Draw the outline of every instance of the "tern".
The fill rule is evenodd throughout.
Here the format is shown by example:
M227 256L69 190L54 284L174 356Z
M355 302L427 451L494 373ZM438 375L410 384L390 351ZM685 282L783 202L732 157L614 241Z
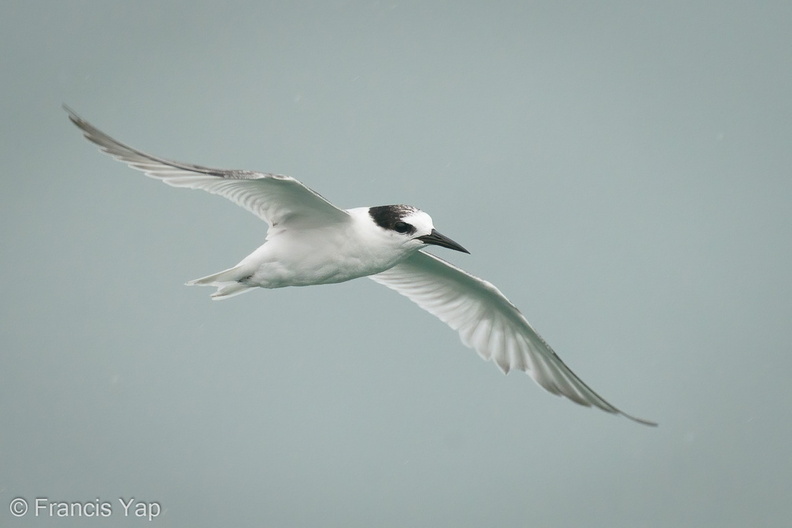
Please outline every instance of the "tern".
M71 121L102 151L153 178L175 187L198 189L225 197L268 223L266 242L233 267L186 283L192 285L217 287L211 299L224 299L258 288L275 288L338 283L361 277L367 277L403 295L456 330L465 345L476 350L484 360L493 360L505 374L514 369L526 372L545 390L587 407L593 406L650 426L657 424L624 413L596 393L573 372L533 328L521 312L491 283L472 275L424 250L433 245L468 253L464 247L436 230L430 215L408 204L340 209L296 179L283 175L244 170L219 169L174 161L145 153L118 141L95 127L64 105Z

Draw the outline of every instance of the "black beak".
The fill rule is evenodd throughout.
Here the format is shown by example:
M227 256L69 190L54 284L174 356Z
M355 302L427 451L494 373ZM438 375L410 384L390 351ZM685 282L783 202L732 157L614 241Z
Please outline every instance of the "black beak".
M447 237L439 233L437 230L433 229L430 234L417 237L416 238L427 244L433 244L469 254L470 252L459 244Z

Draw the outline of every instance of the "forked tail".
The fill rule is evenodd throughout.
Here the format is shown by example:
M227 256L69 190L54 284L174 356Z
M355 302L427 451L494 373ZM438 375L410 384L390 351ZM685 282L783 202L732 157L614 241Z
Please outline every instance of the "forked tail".
M250 273L242 269L243 267L241 264L212 275L189 281L185 284L192 286L212 286L217 288L217 291L210 295L213 300L219 300L226 299L245 292L255 287L247 284L246 280L250 277Z

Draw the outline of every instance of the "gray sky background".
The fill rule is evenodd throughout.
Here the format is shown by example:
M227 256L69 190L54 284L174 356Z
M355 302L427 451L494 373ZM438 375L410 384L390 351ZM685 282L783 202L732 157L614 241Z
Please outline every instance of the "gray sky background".
M123 517L119 497L159 502L164 510L151 526L382 527L578 526L705 527L785 526L790 519L792 320L792 5L788 2L127 2L4 2L0 10L3 191L0 195L3 293L0 336L0 526L141 526L143 521ZM342 207L408 202L430 212L438 229L470 249L473 255L435 252L497 284L584 381L623 410L661 423L656 430L555 398L520 373L506 376L462 346L455 333L405 299L367 280L322 287L255 292L220 303L209 301L210 289L183 287L184 282L231 266L262 242L265 225L218 196L169 188L99 154L66 119L62 102L122 141L166 157L214 166L272 171L295 176ZM10 515L13 498L112 503L112 517L89 520Z

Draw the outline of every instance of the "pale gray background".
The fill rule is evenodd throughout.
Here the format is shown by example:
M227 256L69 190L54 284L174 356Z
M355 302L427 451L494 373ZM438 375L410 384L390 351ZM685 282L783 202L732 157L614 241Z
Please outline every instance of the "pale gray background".
M140 526L146 521L123 519L118 497L160 502L166 511L151 525L181 527L254 526L265 527L786 526L790 519L792 320L792 5L788 2L244 2L5 2L0 10L2 97L2 322L0 366L0 526ZM219 197L169 188L99 154L65 118L62 101L119 139L154 153L207 165L268 170L296 176L342 207L408 202L429 211L439 229L469 248L473 255L435 252L498 284L581 377L624 410L661 422L655 430L550 396L521 374L506 376L462 346L454 332L404 299L368 280L323 287L253 292L220 304L209 300L210 289L184 288L183 282L231 266L262 242L264 223ZM114 516L104 519L13 518L7 505L15 498L114 502Z

